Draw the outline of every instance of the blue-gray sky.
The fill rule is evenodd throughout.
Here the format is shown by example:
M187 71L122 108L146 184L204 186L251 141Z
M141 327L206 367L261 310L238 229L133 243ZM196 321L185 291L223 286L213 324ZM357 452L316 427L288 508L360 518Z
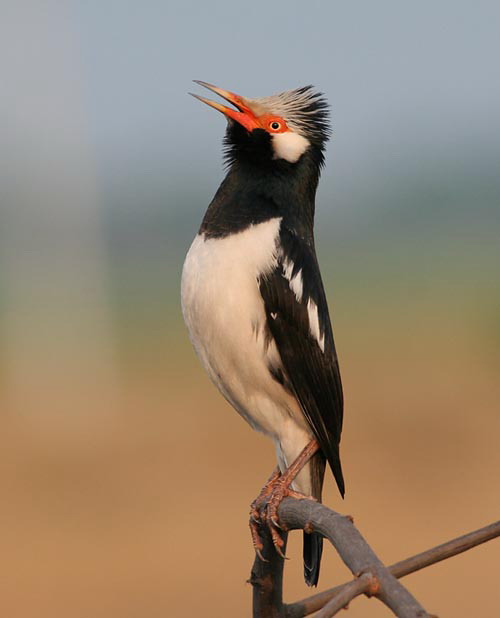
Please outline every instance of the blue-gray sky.
M323 195L335 192L337 210L370 208L366 193L400 175L417 175L442 164L463 172L481 160L500 165L500 81L497 77L500 52L500 5L494 1L354 2L240 2L224 0L207 3L162 1L3 2L2 32L3 116L12 140L22 152L23 144L37 138L44 141L44 156L64 159L78 150L79 140L84 141L102 191L109 197L114 188L150 185L152 193L171 196L164 208L173 213L193 207L193 217L199 210L198 199L208 200L221 178L221 140L225 119L187 96L187 91L198 88L190 80L203 79L249 96L260 96L310 83L325 92L331 104L334 133L322 186ZM141 191L122 207L140 209Z
M214 188L220 178L220 140L225 120L186 96L186 91L197 88L189 80L200 78L252 97L312 83L327 94L332 107L332 119L335 132L329 153L326 186L335 181L348 192L347 183L355 185L378 173L383 162L409 164L415 150L423 150L432 165L435 158L472 159L469 148L494 148L500 133L500 82L498 74L500 12L499 3L438 1L417 3L396 1L368 2L232 2L88 2L73 6L67 17L77 31L88 106L100 150L108 156L151 158L173 182L189 179L190 186L205 182L204 192Z

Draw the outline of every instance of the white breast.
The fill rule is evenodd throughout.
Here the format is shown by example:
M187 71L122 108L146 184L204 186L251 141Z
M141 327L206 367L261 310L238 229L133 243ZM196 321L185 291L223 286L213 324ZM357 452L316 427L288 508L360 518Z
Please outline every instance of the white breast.
M293 418L305 427L305 422L296 401L272 377L268 369L269 361L279 362L279 355L273 341L269 343L264 337L266 321L263 301L259 290L258 277L270 271L276 264L276 249L280 223L280 217L251 227L241 232L222 238L206 239L202 234L196 237L188 253L184 266L182 280L182 305L184 317L195 349L212 380L230 402L248 421L254 428L276 437L285 432L283 425Z

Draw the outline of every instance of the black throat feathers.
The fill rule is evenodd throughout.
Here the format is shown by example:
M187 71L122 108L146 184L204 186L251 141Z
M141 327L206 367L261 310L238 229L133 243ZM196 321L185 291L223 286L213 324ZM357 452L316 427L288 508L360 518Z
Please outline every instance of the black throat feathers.
M251 225L261 223L276 217L281 217L285 225L303 238L312 239L315 204L315 196L323 160L322 146L312 143L295 164L282 159L275 159L271 141L272 137L264 130L256 129L250 133L235 123L230 123L225 140L226 153L225 157L229 170L208 208L199 231L209 238L219 238L242 231Z

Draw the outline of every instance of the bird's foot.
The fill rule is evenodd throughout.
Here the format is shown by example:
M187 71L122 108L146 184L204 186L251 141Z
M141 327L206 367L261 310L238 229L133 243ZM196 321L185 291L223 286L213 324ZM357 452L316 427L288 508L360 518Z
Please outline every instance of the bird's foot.
M315 499L293 490L290 486L299 472L310 459L320 449L317 441L313 439L307 444L293 463L281 475L278 467L273 473L255 501L252 503L250 515L250 527L253 545L258 556L263 560L262 551L263 545L258 526L262 524L267 525L274 546L277 552L282 558L286 558L283 552L285 543L278 531L287 529L278 521L278 508L283 499L289 496L298 499Z
M275 471L251 506L250 517L250 528L254 549L261 560L266 561L262 554L263 545L259 530L259 525L267 525L275 549L282 558L286 559L283 550L285 544L278 530L286 531L286 527L279 522L278 509L281 502L285 497L292 497L296 499L310 499L316 501L312 496L308 496L294 490L290 486L292 480L285 475L280 475L279 471Z
M255 523L259 523L261 517L260 512L270 494L272 493L273 485L280 477L281 473L277 466L269 478L265 485L264 485L256 499L251 503L250 517Z
M278 530L287 531L287 528L279 521L278 512L279 506L284 498L289 497L301 500L304 499L311 499L316 501L312 496L308 496L294 490L290 487L291 481L282 476L276 481L265 507L261 513L261 518L263 518L269 530L276 552L284 559L286 559L283 549L285 544L283 539Z
M251 503L249 524L254 550L262 561L266 561L262 554L263 545L258 526L262 522L261 512L265 505L268 498L272 492L273 484L280 478L281 474L278 466L273 472L255 500Z

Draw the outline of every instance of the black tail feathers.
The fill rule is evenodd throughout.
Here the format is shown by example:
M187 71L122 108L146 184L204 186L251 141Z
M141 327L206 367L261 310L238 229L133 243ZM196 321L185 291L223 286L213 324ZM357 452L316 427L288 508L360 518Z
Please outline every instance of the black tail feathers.
M304 572L304 577L305 581L308 586L316 586L318 582L320 570L320 565L323 548L323 537L318 533L314 533L309 534L304 532L303 539L303 550Z

